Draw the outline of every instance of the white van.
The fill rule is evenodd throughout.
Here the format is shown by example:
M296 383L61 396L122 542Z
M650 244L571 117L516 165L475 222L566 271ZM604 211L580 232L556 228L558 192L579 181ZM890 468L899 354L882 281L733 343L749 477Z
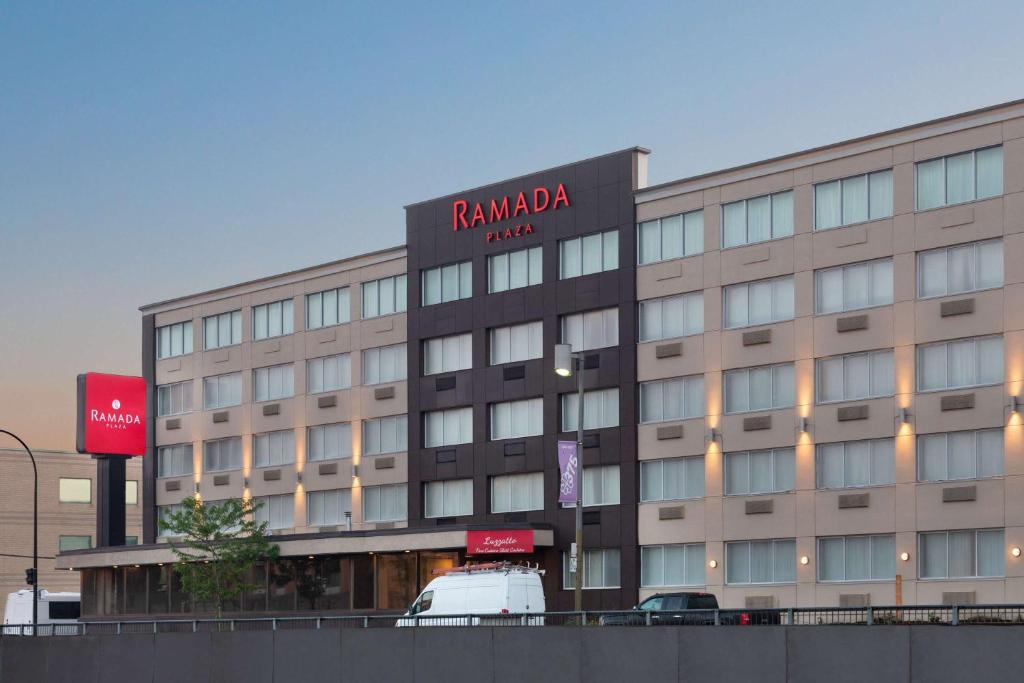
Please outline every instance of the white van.
M77 632L77 626L69 626L77 623L80 616L81 607L80 594L72 592L51 592L40 589L38 607L38 623L40 627L40 635L61 634L73 634ZM33 591L27 588L8 594L4 616L4 635L32 635L32 609Z
M544 618L521 616L545 611L545 600L541 580L543 570L520 565L492 563L450 569L430 582L402 618L398 619L396 626L457 626L520 623L527 625L543 625Z

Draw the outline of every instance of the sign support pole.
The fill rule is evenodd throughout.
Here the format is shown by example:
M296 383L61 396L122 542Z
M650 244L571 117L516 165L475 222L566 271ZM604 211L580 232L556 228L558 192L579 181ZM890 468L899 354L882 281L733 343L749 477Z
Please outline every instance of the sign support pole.
M97 462L97 486L96 509L97 518L96 531L96 547L125 546L126 524L126 457L115 455L100 455L92 456Z

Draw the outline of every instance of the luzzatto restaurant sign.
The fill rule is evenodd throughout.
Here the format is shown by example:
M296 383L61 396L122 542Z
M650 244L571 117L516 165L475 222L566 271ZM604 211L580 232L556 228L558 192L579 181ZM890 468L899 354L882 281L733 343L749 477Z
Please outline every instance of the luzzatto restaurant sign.
M78 374L78 395L77 450L82 453L140 456L146 453L146 416L147 394L145 378L140 377L95 373Z
M553 192L544 186L537 187L531 192L521 191L515 197L505 196L500 199L491 199L488 205L484 203L475 203L471 206L467 200L457 199L452 203L452 227L453 231L481 226L486 227L491 224L515 218L526 217L562 207L570 207L570 202L564 184L559 183ZM526 222L486 231L486 242L522 237L534 233L533 223Z
M481 554L507 554L530 553L534 551L534 534L532 530L525 530L475 531L471 530L467 531L466 553L470 555Z

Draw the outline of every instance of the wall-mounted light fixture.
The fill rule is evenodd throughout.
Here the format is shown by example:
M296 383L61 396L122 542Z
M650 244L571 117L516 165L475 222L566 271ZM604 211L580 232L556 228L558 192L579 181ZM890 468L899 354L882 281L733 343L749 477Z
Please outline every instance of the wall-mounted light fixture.
M200 482L196 481L198 482L195 482L194 489L195 492L198 493L200 492Z
M800 564L805 566L809 564L809 557L805 555L800 557Z
M1022 552L1020 547L1019 547L1014 546L1011 550L1011 555L1014 557L1020 557Z
M1009 409L1011 413L1017 413L1019 409L1020 403L1020 396L1014 395L1009 397Z
M799 418L798 424L799 426L799 431L802 433L806 433L808 430L808 419L805 415Z
M246 475L246 477L243 477L243 484L244 488L248 488L249 486L249 479Z
M909 560L910 556L908 552L905 551L900 554L900 559L905 562Z
M721 440L721 433L715 428L710 428L705 437L706 443L712 443Z
M297 472L297 481L298 483L302 483L303 479L303 475L301 471Z
M900 424L905 424L909 422L910 415L908 409L905 407L901 407L899 413Z
M359 475L359 466L354 464L352 468L352 476L354 477L358 477Z
M717 568L718 564L717 560L713 559L708 562L709 567L713 569Z

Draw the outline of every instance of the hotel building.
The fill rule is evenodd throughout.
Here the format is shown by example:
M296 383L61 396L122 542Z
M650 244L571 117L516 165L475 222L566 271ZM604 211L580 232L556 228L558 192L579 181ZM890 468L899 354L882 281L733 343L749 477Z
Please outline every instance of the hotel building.
M1024 371L1024 315L1024 102L1015 102L660 185L646 185L647 150L630 149L407 206L406 246L143 307L143 375L155 386L150 451L144 461L143 546L62 553L58 566L81 570L86 615L151 614L190 610L166 563L174 561L156 524L161 513L196 493L208 503L239 495L257 497L284 559L254 574L261 587L235 607L251 612L402 609L438 568L489 557L480 536L514 536L526 559L544 567L548 609L570 609L573 597L565 560L574 532L574 509L558 504L557 440L575 438L576 382L553 374L553 345L565 341L584 354L583 516L585 609L626 608L656 591L708 590L726 607L1024 602L1024 452L1018 405Z

